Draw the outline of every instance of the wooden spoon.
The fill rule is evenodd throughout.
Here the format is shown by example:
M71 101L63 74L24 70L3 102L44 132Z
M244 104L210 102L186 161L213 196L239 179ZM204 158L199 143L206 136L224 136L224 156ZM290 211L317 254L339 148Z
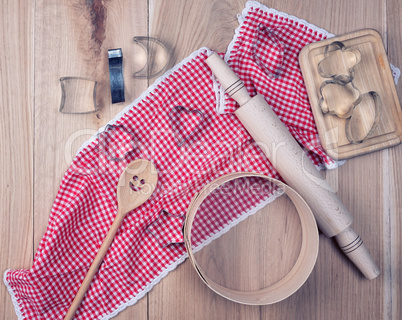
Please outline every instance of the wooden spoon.
M109 231L91 265L89 270L84 279L79 290L76 295L64 319L65 320L72 319L87 291L95 274L96 274L101 263L113 240L116 233L127 214L134 209L138 207L148 200L155 190L158 178L156 167L148 160L140 159L132 162L125 168L119 179L117 187L117 191L118 211L114 221Z

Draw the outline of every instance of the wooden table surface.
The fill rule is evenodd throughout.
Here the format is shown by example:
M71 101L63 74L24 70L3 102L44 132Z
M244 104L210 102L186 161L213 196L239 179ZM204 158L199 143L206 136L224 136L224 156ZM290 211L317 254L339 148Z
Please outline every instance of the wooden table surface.
M0 18L2 51L0 57L1 96L0 164L3 169L0 179L1 208L0 223L0 270L31 267L34 253L45 231L51 207L61 179L78 147L93 133L144 91L154 80L133 79L128 71L125 75L126 103L110 104L107 48L122 48L125 61L124 70L133 70L134 47L132 41L133 36L153 36L165 43L172 54L172 66L199 48L205 46L224 53L238 25L236 14L244 9L245 0L229 1L207 0L203 1L111 0L1 0ZM320 249L317 263L308 281L295 295L275 305L259 307L238 305L218 296L205 286L187 261L166 277L135 305L120 313L115 319L389 319L401 319L402 243L402 189L402 145L349 160L339 168L327 173L327 178L336 189L339 196L354 215L354 227L362 237L382 271L381 276L373 281L365 280L339 250L332 240L320 235ZM391 63L402 68L402 2L398 0L334 0L330 1L312 0L268 0L262 2L268 6L306 20L335 34L340 34L363 28L374 28L381 33ZM79 76L98 80L99 85L96 98L99 111L93 114L81 115L62 114L58 111L61 97L59 78L64 76ZM0 319L16 319L12 302L5 286L0 286ZM402 81L397 85L398 95L402 99Z

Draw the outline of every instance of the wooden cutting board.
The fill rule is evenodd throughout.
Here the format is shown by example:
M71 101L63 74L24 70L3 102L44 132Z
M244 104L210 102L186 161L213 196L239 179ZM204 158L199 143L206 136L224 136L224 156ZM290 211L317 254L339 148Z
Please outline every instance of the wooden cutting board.
M396 145L401 142L402 128L402 114L392 74L380 34L372 29L363 29L355 32L313 43L303 48L299 56L299 61L322 145L331 157L338 160L350 158ZM352 82L344 86L327 82L333 81L338 76L345 73L351 67L349 75L354 74ZM332 109L345 109L349 108L351 115L346 118L336 114L324 113L326 103L330 104L332 98ZM347 130L363 137L369 132L372 127L371 134L362 142L356 142L347 134ZM348 64L349 58L341 59L349 53L352 55L353 50L360 56L360 61ZM369 92L374 92L378 94L379 100L377 110ZM331 62L332 66L327 68L328 72L323 74L322 67L326 62ZM343 51L332 45L335 41L341 43L345 46ZM352 105L352 101L356 101L356 106ZM378 125L372 125L376 120ZM325 53L328 45L329 51Z

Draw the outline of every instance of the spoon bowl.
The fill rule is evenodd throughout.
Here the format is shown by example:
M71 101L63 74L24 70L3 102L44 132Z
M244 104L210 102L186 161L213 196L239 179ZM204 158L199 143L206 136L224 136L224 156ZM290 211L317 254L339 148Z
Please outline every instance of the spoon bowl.
M156 167L148 160L140 159L132 162L126 167L120 177L117 188L118 214L126 215L127 214L134 209L138 207L148 200L153 193L156 187L158 179Z

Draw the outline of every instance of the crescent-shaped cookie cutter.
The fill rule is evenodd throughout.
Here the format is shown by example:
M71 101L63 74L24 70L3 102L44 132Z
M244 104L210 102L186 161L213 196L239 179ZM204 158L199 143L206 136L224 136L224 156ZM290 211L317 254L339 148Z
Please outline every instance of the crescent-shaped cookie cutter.
M133 38L134 43L140 46L145 51L146 57L146 62L144 66L138 71L133 74L134 78L151 78L155 77L159 75L164 71L165 71L167 67L170 60L169 53L166 47L162 42L157 39L152 37L142 36L137 36ZM150 70L150 64L161 59L156 59L157 57L166 59L163 64L157 71ZM159 52L154 52L156 48L160 48Z

